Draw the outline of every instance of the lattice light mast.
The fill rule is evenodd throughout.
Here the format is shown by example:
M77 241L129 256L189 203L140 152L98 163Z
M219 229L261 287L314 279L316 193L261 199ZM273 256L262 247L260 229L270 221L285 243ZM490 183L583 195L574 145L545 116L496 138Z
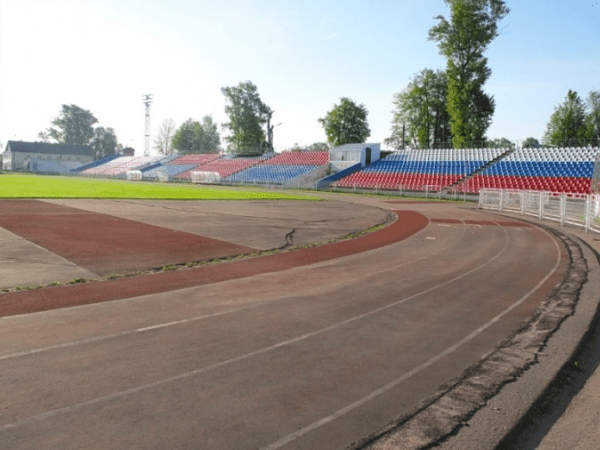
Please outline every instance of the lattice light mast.
M145 137L144 156L150 156L150 113L151 105L153 101L153 94L148 94L143 96L143 102L145 105Z

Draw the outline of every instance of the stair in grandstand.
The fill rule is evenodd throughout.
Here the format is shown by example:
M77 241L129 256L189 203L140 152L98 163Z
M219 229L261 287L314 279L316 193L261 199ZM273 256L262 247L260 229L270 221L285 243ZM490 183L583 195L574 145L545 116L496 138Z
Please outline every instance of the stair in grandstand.
M448 191L454 188L459 186L463 183L467 181L471 178L481 173L489 167L495 164L501 160L515 151L515 149L509 149L498 156L476 170L469 174L463 177L451 184L445 187L444 190Z

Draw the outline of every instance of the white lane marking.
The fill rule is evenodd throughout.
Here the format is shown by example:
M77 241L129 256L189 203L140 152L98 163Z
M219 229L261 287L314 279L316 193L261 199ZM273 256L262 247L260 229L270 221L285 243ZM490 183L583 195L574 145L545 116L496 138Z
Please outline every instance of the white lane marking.
M465 277L483 268L501 256L508 246L509 241L507 232L503 229L506 236L506 242L500 251L492 258L483 264L473 269L436 286L398 301L326 327L246 354L205 367L147 384L84 402L26 418L18 421L0 426L0 431L14 428L60 415L80 410L86 407L127 396L136 393L203 373L271 351L313 337L354 322L399 305L421 296Z
M44 347L22 351L0 356L0 361L55 350L113 339L142 332L173 326L220 316L246 310L272 302L279 301L290 296L288 296L262 301L256 302L251 305L237 308L233 308L223 311L165 323L140 328L107 335L100 336ZM355 277L354 280L360 280L394 270L409 264L413 264L417 262L431 257L443 251L443 248L416 259L392 266L376 271L363 274ZM345 280L332 283L317 290L326 290L337 286L346 284ZM464 227L460 237L466 233L468 227ZM19 316L9 316L4 319L8 319ZM83 305L83 307L88 307L91 305Z
M553 275L560 265L561 259L561 255L560 248L556 242L549 233L542 229L543 232L548 235L555 246L557 250L557 260L551 271L531 290L518 300L488 322L477 329L453 345L424 363L418 366L396 379L355 402L339 410L334 413L298 430L271 444L259 450L276 450L290 443L306 434L315 430L329 423L363 405L397 386L408 379L432 365L441 359L450 354L497 322L503 317L522 303L534 293Z
M62 349L79 345L97 342L116 338L133 334L167 327L220 316L251 308L266 302L259 302L246 306L237 308L233 308L226 310L171 322L121 332L112 334L94 337L84 339L35 349L28 350L0 356L0 361L8 359L40 353L58 349Z

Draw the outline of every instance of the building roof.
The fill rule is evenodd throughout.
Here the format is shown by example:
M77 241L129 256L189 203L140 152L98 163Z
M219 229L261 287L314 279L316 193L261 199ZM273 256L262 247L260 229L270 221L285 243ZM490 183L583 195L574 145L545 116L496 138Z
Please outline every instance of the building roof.
M54 144L50 143L13 141L8 141L7 146L7 151L9 148L11 152L30 153L56 154L69 155L77 155L94 156L94 152L89 146L79 145Z

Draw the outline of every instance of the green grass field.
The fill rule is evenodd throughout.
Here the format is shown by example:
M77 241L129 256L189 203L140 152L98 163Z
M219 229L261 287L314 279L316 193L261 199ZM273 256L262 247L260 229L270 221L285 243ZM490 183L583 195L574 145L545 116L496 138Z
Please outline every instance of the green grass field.
M321 200L312 196L295 195L257 189L244 188L212 187L193 185L164 184L103 179L93 179L52 176L54 177L16 174L5 174L0 176L0 198L86 198L109 199L142 199L187 200L313 200Z

